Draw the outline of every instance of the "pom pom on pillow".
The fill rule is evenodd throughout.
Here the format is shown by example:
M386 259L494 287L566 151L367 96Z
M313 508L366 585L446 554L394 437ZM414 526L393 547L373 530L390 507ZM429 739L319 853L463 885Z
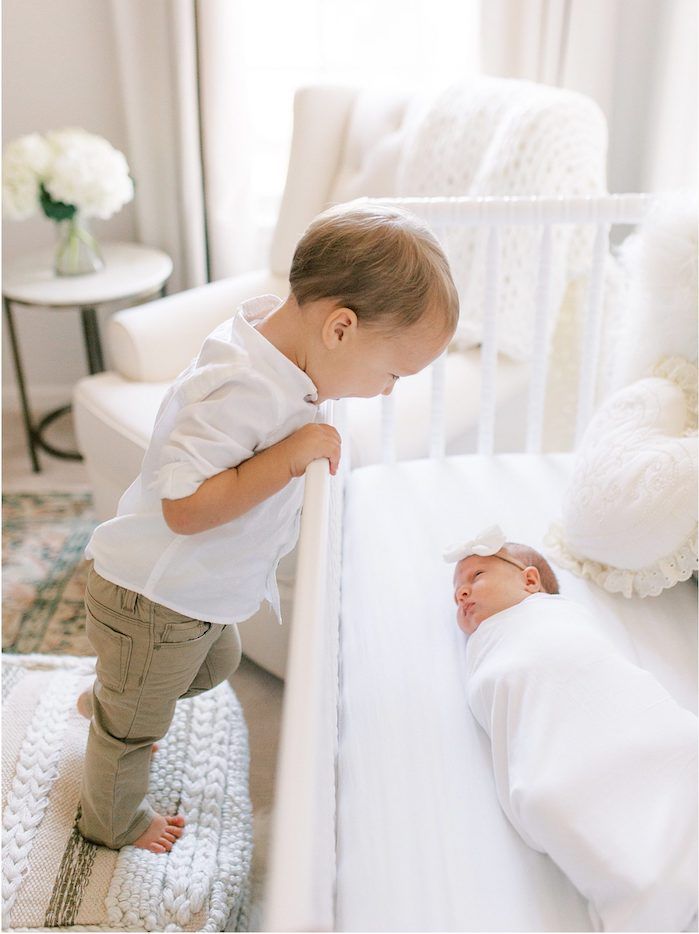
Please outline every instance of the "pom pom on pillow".
M697 569L697 366L677 357L660 362L651 376L623 388L608 399L591 420L577 452L572 479L564 500L561 523L552 525L545 540L551 557L558 565L594 581L609 592L619 592L626 596L653 596L687 578Z

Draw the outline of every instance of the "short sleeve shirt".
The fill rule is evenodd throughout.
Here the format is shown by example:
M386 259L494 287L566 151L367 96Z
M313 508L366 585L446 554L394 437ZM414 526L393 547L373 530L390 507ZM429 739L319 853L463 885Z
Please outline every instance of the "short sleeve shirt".
M97 527L85 551L102 577L188 616L221 624L240 622L252 616L266 598L280 617L275 571L280 558L294 547L297 540L304 478L294 478L280 491L237 518L215 528L191 535L172 533L163 518L161 500L183 498L195 492L203 481L248 459L307 424L318 420L317 390L311 379L258 331L255 326L282 303L278 297L266 295L244 303L233 318L221 324L206 340L197 358L175 381L162 402L140 474L120 499L116 517Z

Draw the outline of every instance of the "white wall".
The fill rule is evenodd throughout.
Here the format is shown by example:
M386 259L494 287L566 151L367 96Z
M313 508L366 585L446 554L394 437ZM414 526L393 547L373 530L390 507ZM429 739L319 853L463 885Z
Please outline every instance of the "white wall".
M2 0L3 146L17 135L67 126L80 126L105 137L128 157L124 116L118 84L118 71L109 0ZM18 309L15 318L30 395L38 414L49 396L55 401L68 400L72 384L87 372L80 320L77 311L37 311ZM2 263L30 250L54 244L54 224L41 214L24 222L2 221ZM128 205L108 221L93 221L92 229L101 240L136 240L133 206ZM4 405L12 405L16 398L15 375L3 319L2 383Z

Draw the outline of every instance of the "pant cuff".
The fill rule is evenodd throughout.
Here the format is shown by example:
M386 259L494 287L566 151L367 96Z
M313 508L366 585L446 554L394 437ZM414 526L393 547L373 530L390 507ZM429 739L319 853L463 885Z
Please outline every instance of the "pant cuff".
M131 844L136 840L147 830L157 813L149 806L145 806L137 811L137 817L124 834L117 838L113 848L118 849Z

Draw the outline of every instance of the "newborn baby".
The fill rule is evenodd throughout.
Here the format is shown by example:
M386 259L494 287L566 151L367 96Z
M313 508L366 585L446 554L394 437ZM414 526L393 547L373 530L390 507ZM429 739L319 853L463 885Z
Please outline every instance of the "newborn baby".
M497 525L472 540L449 547L443 558L455 563L454 588L458 625L469 637L466 647L466 692L470 709L491 740L496 793L505 814L528 845L552 858L588 901L594 928L609 931L685 931L697 909L697 717L680 706L652 675L623 655L606 636L602 618L581 604L559 595L556 578L545 559L528 546L509 543Z
M444 560L457 563L454 575L454 599L457 606L457 623L465 634L471 635L485 619L520 602L534 593L559 594L558 581L548 562L539 552L523 544L507 542L499 527L495 526L478 535L476 539L450 546L444 553Z

